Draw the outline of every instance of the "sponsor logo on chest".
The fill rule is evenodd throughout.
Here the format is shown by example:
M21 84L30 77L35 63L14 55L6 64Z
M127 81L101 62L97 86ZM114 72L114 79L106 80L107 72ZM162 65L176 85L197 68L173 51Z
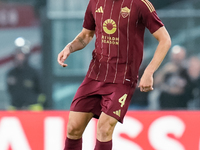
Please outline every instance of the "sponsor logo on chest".
M104 32L105 33L108 35L102 35L102 43L110 44L115 45L119 45L119 37L117 36L113 36L114 33L116 33L118 27L116 26L118 26L116 22L117 20L116 21L112 18L108 19L107 19L102 22L102 28ZM130 9L126 6L122 8L118 11L119 15L123 18L127 18L130 14ZM95 13L104 15L105 11L103 6L98 6L100 7L96 8ZM109 13L114 13L112 12L111 12Z

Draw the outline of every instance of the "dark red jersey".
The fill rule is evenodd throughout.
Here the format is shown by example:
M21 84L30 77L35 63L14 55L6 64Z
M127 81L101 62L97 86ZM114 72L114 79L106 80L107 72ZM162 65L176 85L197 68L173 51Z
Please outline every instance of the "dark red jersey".
M97 80L106 82L119 83L132 82L137 79L138 71L142 60L143 54L144 35L145 27L147 27L152 34L161 27L163 26L163 24L160 19L159 19L153 6L148 0L90 0L86 11L84 20L83 27L90 30L95 30L96 40L95 44L95 48L93 52L93 58L86 76Z

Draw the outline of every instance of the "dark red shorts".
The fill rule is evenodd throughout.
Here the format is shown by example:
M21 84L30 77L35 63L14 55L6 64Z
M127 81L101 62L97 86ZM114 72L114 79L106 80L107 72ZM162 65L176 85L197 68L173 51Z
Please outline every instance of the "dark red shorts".
M71 105L70 110L70 111L85 112L91 112L93 113L95 118L99 118L99 117L102 111L106 114L115 118L120 122L122 123L124 117L126 113L136 86L136 81L133 85L126 83L128 84L111 83L107 83L94 80L86 77L80 86L76 93Z

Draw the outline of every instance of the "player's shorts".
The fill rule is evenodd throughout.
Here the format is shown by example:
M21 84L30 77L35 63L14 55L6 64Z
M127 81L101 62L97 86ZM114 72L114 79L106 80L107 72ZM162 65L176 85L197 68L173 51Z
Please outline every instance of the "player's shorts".
M130 84L108 83L102 82L88 78L86 77L80 86L76 93L71 105L70 110L70 111L83 112L91 112L94 114L94 118L99 118L99 117L102 111L106 114L115 118L120 122L122 123L125 115L128 109L129 103L130 105L131 98L133 94L137 83L136 84L136 80L134 84Z

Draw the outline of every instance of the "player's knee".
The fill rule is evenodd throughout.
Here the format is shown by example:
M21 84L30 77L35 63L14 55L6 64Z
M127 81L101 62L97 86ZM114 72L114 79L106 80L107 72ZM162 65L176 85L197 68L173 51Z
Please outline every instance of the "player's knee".
M67 130L67 136L72 138L73 139L77 139L81 137L82 135L82 131L81 127L80 127L76 124L70 123L69 125L68 123Z
M107 128L99 127L97 131L98 136L103 137L108 137L110 134L110 130Z
M98 124L97 134L102 137L107 137L111 135L112 135L115 125L116 124L106 123L102 123Z

